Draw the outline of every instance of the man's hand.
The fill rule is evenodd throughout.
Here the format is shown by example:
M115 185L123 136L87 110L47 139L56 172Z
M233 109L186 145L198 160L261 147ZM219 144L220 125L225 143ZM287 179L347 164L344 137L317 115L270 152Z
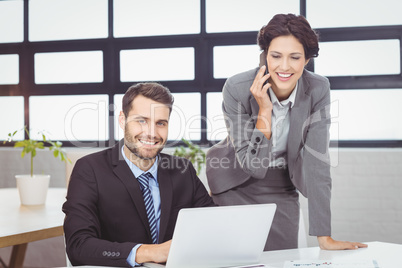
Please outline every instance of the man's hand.
M139 264L147 262L164 263L168 260L167 259L171 244L171 240L161 244L146 244L142 245L138 248L136 256L135 261Z
M365 248L369 245L357 242L339 241L333 239L329 236L319 236L317 237L319 244L320 248L326 250L339 250L352 249Z

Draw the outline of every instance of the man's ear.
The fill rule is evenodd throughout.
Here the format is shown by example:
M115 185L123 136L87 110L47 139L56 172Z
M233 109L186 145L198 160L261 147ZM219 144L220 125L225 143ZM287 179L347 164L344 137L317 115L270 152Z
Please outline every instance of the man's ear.
M126 120L126 118L123 112L124 111L120 111L119 118L119 125L122 130L125 130Z

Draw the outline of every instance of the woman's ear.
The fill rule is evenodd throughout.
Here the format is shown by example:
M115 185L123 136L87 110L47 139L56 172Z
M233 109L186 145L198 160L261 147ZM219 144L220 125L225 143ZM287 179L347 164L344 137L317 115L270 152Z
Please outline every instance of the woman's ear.
M305 66L309 63L310 59L307 59L305 62Z

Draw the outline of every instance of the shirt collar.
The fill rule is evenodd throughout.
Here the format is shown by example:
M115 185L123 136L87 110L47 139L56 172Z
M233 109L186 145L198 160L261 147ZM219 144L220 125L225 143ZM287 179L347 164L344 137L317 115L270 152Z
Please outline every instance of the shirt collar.
M290 101L291 105L290 107L293 108L295 101L297 91L298 87L298 82L297 82L295 87L291 94L290 95L286 100L280 101L277 98L271 87L269 88L269 92L271 99L271 101L273 104L276 103L281 106L286 106Z
M157 176L158 160L159 156L157 156L154 163L148 171L144 171L142 170L130 161L126 156L124 152L124 146L126 145L123 145L121 149L121 150L123 157L136 178L146 172L150 172L155 179L157 178Z

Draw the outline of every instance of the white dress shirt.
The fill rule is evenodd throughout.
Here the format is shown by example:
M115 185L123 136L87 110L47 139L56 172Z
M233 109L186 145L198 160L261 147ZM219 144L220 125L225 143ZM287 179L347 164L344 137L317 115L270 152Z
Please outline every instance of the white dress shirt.
M282 167L287 165L287 144L289 132L290 124L290 119L289 112L290 108L294 106L297 91L298 83L295 88L287 99L280 102L271 88L269 88L269 94L273 105L271 129L272 133L271 137L272 143L271 160L269 166L272 167Z
M160 220L161 208L161 202L160 195L159 186L157 178L158 160L158 155L155 161L151 168L146 172L150 172L152 174L153 178L149 180L149 186L154 204L156 221L157 223L157 237L159 241ZM131 162L126 156L124 152L124 146L121 147L122 154L124 158L130 169L136 178L143 174L145 172L138 167ZM137 250L142 244L137 244L132 250L127 259L127 261L132 267L141 265L135 262L135 258Z

